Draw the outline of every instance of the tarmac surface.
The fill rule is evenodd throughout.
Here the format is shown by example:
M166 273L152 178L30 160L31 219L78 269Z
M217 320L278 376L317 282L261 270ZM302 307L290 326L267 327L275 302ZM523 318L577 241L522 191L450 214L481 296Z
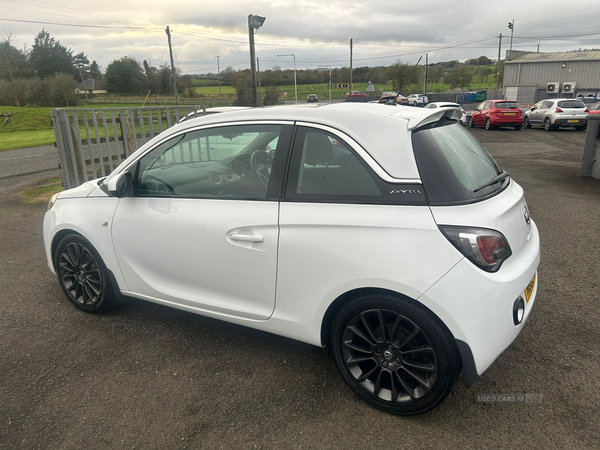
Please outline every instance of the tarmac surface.
M555 448L597 449L600 436L600 306L598 299L600 283L600 180L578 177L585 133L566 129L550 133L539 130L471 130L519 184L524 187L531 213L541 232L542 255L536 304L522 333L470 389L465 389L462 376L442 406L426 415L404 418L382 413L361 402L345 385L332 361L320 349L269 334L132 299L110 313L93 316L78 311L69 304L46 265L42 244L41 224L46 205L22 205L15 194L37 179L49 177L47 172L0 179L0 397L0 449L203 448L351 449L380 447L476 449ZM542 394L542 403L477 403L477 394ZM0 151L0 160L10 154Z

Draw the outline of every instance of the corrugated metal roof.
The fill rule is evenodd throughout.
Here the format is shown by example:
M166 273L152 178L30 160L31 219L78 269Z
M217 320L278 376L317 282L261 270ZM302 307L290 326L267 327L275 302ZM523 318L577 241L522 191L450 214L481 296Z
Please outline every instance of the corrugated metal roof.
M539 62L554 62L578 60L600 60L600 51L572 51L568 52L538 53L529 53L506 62L506 63Z

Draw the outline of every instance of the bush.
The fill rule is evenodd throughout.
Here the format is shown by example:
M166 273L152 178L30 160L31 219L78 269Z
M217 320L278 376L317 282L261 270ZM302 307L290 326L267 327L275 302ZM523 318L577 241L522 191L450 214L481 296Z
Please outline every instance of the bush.
M271 105L275 105L279 104L279 94L276 87L272 86L267 89L266 90L263 101L263 105L266 106Z
M240 106L253 106L252 97L252 90L247 82L246 78L238 78L235 85L236 93L236 99L233 105Z
M76 105L77 97L74 91L77 83L74 78L70 75L60 73L44 79L36 78L27 78L15 79L13 83L6 81L0 81L0 105L9 106L24 106L28 105L37 106L72 106Z

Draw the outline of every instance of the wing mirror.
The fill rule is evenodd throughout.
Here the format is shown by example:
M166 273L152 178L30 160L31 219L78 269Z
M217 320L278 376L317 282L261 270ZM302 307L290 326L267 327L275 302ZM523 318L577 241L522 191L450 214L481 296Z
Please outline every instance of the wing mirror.
M532 111L534 111L536 108L536 106L533 106L529 109Z
M110 179L106 185L109 192L111 196L118 197L124 197L131 196L133 191L133 179L131 173L127 171L123 171L116 176Z

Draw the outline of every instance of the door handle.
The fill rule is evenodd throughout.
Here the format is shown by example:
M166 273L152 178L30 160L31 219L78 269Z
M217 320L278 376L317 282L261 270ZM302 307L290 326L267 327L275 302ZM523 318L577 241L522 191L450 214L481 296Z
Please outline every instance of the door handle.
M229 236L231 240L238 241L259 243L264 241L264 237L260 235L256 235L236 234L230 234Z

